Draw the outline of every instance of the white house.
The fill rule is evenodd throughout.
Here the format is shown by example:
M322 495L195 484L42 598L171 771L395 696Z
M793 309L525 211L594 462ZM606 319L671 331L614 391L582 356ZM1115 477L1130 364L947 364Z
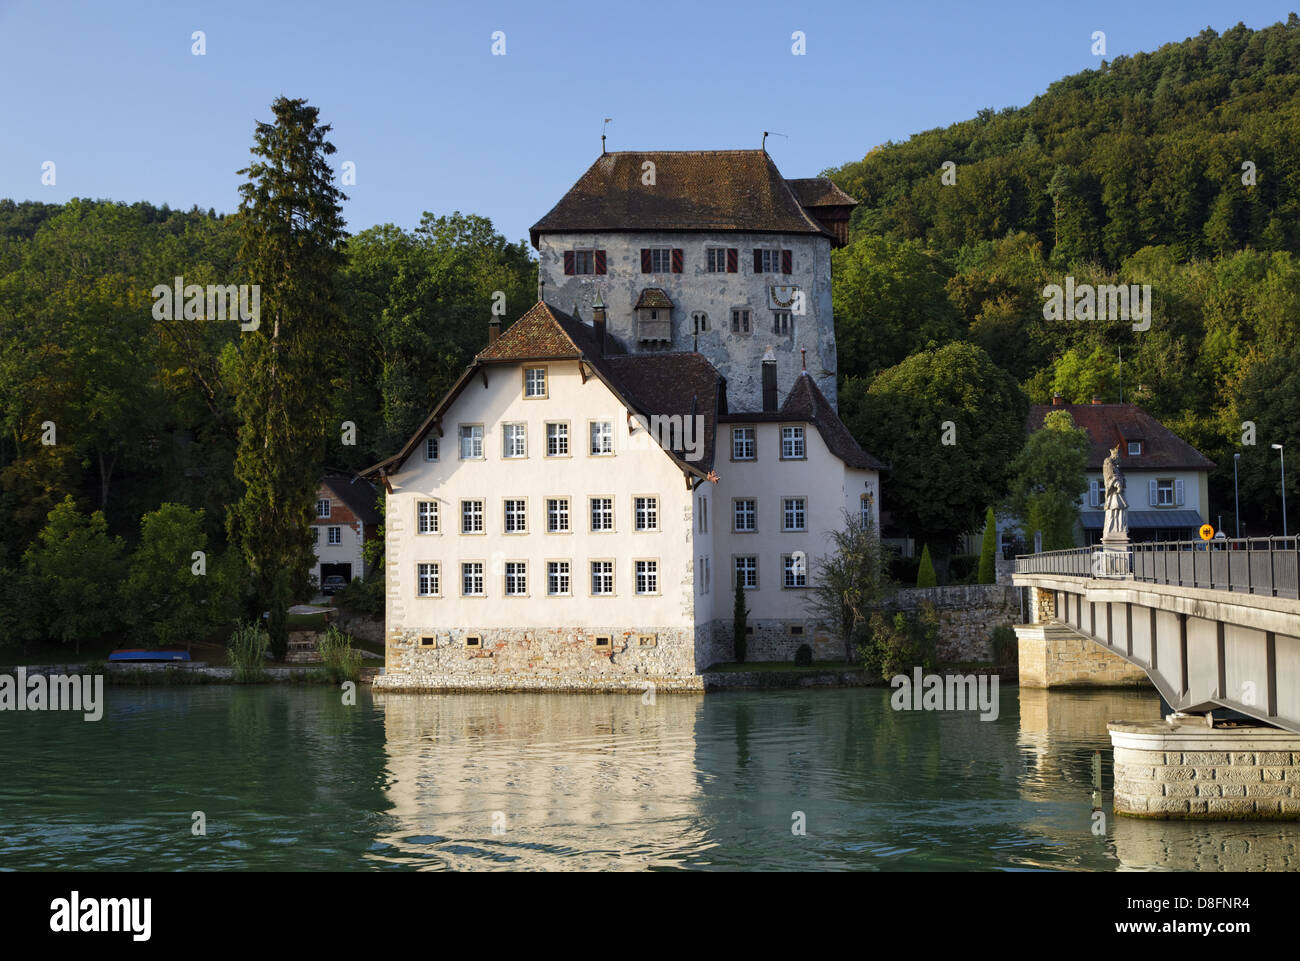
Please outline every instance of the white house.
M328 577L340 576L345 583L365 575L366 569L363 553L364 544L377 536L381 521L376 505L376 493L369 483L361 479L337 476L322 477L318 488L315 517L312 523L313 547L316 559L313 573L323 588Z

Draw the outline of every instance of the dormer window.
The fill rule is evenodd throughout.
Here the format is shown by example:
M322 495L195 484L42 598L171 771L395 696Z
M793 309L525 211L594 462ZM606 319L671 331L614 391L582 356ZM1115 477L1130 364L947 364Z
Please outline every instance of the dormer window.
M672 340L672 328L671 315L673 304L664 291L658 288L646 288L641 291L635 307L637 318L637 340L642 343L669 345Z
M1135 441L1129 441L1127 445L1127 452L1129 456L1140 456L1142 453L1142 441L1139 440Z

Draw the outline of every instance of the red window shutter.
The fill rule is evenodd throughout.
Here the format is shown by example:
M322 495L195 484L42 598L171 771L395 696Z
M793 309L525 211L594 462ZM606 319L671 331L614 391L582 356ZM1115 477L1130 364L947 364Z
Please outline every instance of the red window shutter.
M601 275L606 274L606 251L602 249L597 249L594 253L594 272Z
M792 273L792 251L787 249L781 251L781 269L783 274L788 274Z
M651 251L647 248L641 248L641 269L642 273L651 273Z
M564 273L567 275L573 275L575 272L575 259L573 251L565 251L563 255L564 257Z
M754 273L762 273L762 251L756 247L753 251L753 257Z
M683 249L673 248L671 254L671 269L673 273L681 273L683 270Z
M738 271L738 249L734 248L728 248L726 255L726 270L730 273L734 273Z

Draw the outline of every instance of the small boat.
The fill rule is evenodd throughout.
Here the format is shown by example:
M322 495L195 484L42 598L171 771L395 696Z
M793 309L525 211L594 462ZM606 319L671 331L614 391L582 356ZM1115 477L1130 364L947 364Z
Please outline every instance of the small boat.
M119 661L153 662L188 661L192 660L188 651L179 650L157 649L153 650L139 649L120 649L112 652L106 659L111 662Z

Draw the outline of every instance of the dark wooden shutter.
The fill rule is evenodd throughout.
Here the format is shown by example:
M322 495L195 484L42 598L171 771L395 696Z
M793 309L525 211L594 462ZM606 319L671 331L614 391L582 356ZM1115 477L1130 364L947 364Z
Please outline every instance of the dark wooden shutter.
M573 251L565 251L563 255L564 259L564 273L567 275L573 275L575 272L575 257Z
M755 273L762 273L762 251L756 247L753 251L753 268Z
M788 274L792 273L792 250L785 249L781 251L781 269L783 274Z
M730 273L736 273L738 270L738 249L734 248L728 248L726 254L726 271Z
M594 251L594 273L602 275L606 274L606 251L602 249L598 249Z
M681 273L683 270L683 249L673 248L671 254L671 271L674 273Z
M641 269L642 273L651 273L651 251L647 248L641 248Z

